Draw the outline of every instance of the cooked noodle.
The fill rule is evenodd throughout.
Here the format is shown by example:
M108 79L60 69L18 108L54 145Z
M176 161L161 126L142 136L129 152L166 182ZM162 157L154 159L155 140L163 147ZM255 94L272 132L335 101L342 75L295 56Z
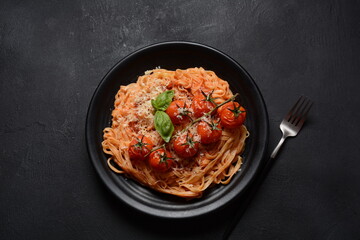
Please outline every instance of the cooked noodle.
M140 135L144 135L151 139L155 146L165 143L155 129L153 117L154 110L151 104L151 99L155 99L157 95L167 90L175 90L174 100L182 100L190 102L194 94L200 89L208 89L213 90L213 96L217 104L224 102L233 96L227 82L221 79L212 71L207 71L202 68L190 68L185 70L170 71L163 69L156 69L148 71L144 75L139 77L136 83L132 83L126 86L121 86L115 97L114 109L112 113L112 126L104 129L104 139L102 143L103 151L110 156L108 160L109 167L115 172L123 174L138 181L139 183L161 192L187 198L201 197L204 190L215 184L228 184L236 172L240 169L242 162L240 154L244 151L245 141L249 134L244 125L234 129L223 129L220 141L209 145L201 145L199 153L190 159L184 159L177 156L172 147L171 141L166 147L174 157L174 167L166 172L159 172L151 168L146 161L136 163L131 161L128 152L129 145L132 139ZM175 127L174 136L185 127L181 125ZM188 130L196 135L197 122Z

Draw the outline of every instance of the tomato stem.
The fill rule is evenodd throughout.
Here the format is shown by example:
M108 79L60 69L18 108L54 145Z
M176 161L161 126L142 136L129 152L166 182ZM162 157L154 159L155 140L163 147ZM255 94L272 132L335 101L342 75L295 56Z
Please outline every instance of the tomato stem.
M195 144L200 142L196 141L193 141L193 137L192 139L189 135L189 133L187 133L186 138L186 142L180 145L189 145L190 148L194 148Z
M139 149L143 149L141 148L143 147L147 148L146 145L151 145L148 143L143 142L144 136L143 134L141 138L142 139L136 138L137 143L133 145L132 146Z
M157 147L154 147L151 151L147 153L144 157L146 157L153 152L157 150L162 148L166 149L166 147L165 143Z
M212 122L203 121L207 124L208 124L208 125L212 131L215 130L222 130L217 127L219 124L219 122L210 121Z
M246 111L242 111L240 110L241 106L239 106L237 107L234 102L233 105L234 109L228 108L229 111L233 112L233 113L235 117L235 118L239 118L237 117L242 113Z
M182 116L186 116L190 118L191 119L189 115L191 112L192 111L189 111L186 105L186 103L184 103L184 107L180 107L177 103L176 106L177 106L179 110L179 114Z
M209 116L220 107L229 102L234 100L238 95L238 93L232 96L232 97L218 105L215 106L212 110L200 117L192 121L181 131L178 133L182 133L186 131L193 125L197 122L198 122L205 118ZM177 134L173 136L174 138Z
M168 157L166 151L162 154L159 153L160 160L159 163L165 163L166 165L167 167L168 165L168 161L166 160L172 160L176 158L174 158Z
M202 95L206 98L202 101L207 101L212 103L216 106L217 105L214 100L218 98L213 98L212 95L214 91L214 89L208 94L206 94L202 89L201 91Z

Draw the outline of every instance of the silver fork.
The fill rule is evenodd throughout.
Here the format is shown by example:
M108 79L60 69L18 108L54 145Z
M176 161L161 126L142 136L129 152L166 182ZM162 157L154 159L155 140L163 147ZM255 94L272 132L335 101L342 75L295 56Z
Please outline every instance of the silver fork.
M306 119L308 113L313 104L312 101L305 97L301 96L282 121L280 125L280 128L283 134L282 138L272 153L270 159L267 161L259 174L243 199L242 204L241 202L242 207L235 214L234 218L227 227L221 239L228 239L234 228L249 204L259 188L262 182L265 178L272 165L273 161L284 142L287 137L292 137L296 136L302 127Z
M308 113L312 106L312 101L307 98L303 96L301 96L296 103L291 109L281 122L280 126L281 132L282 130L283 135L278 144L275 148L271 155L271 158L275 158L277 154L284 142L287 137L295 137L301 129L306 119Z

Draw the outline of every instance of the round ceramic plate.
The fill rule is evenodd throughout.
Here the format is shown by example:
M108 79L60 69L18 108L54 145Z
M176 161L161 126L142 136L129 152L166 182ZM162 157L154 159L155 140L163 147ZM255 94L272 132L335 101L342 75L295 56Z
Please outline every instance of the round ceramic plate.
M211 47L196 43L179 41L160 43L143 48L129 55L116 64L106 75L102 80L96 90L89 105L86 122L86 138L89 155L100 177L108 188L121 200L130 206L147 214L168 218L188 218L203 215L221 208L242 194L254 177L261 164L266 150L268 139L268 117L265 104L258 88L252 78L241 65L225 54ZM243 154L244 162L241 168L228 185L218 185L206 190L201 198L189 200L157 192L121 175L112 172L107 165L107 156L103 153L101 145L103 138L103 129L111 125L111 112L113 108L115 95L119 89L120 85L126 85L137 81L138 76L142 75L146 71L159 67L170 70L183 69L194 67L201 67L205 69L214 71L218 76L228 82L233 93L239 93L240 97L236 99L247 109L247 118L245 123L251 135L247 140L245 150Z

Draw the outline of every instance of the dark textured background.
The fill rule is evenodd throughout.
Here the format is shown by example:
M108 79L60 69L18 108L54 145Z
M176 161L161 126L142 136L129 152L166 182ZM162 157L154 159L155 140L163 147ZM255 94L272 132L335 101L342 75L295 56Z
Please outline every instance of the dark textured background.
M238 1L134 1L80 1L0 1L0 239L219 239L229 223L237 204L233 204L214 215L199 219L176 221L166 221L139 214L118 200L106 190L96 173L87 154L84 133L86 113L92 94L106 72L119 60L131 52L149 44L169 40L187 40L208 44L230 55L247 69L258 85L267 104L270 120L270 136L269 151L275 146L281 135L278 125L292 103L303 93L315 102L306 126L296 138L289 140L253 201L231 235L230 239L360 239L360 154L358 138L359 130L360 21L358 1Z

